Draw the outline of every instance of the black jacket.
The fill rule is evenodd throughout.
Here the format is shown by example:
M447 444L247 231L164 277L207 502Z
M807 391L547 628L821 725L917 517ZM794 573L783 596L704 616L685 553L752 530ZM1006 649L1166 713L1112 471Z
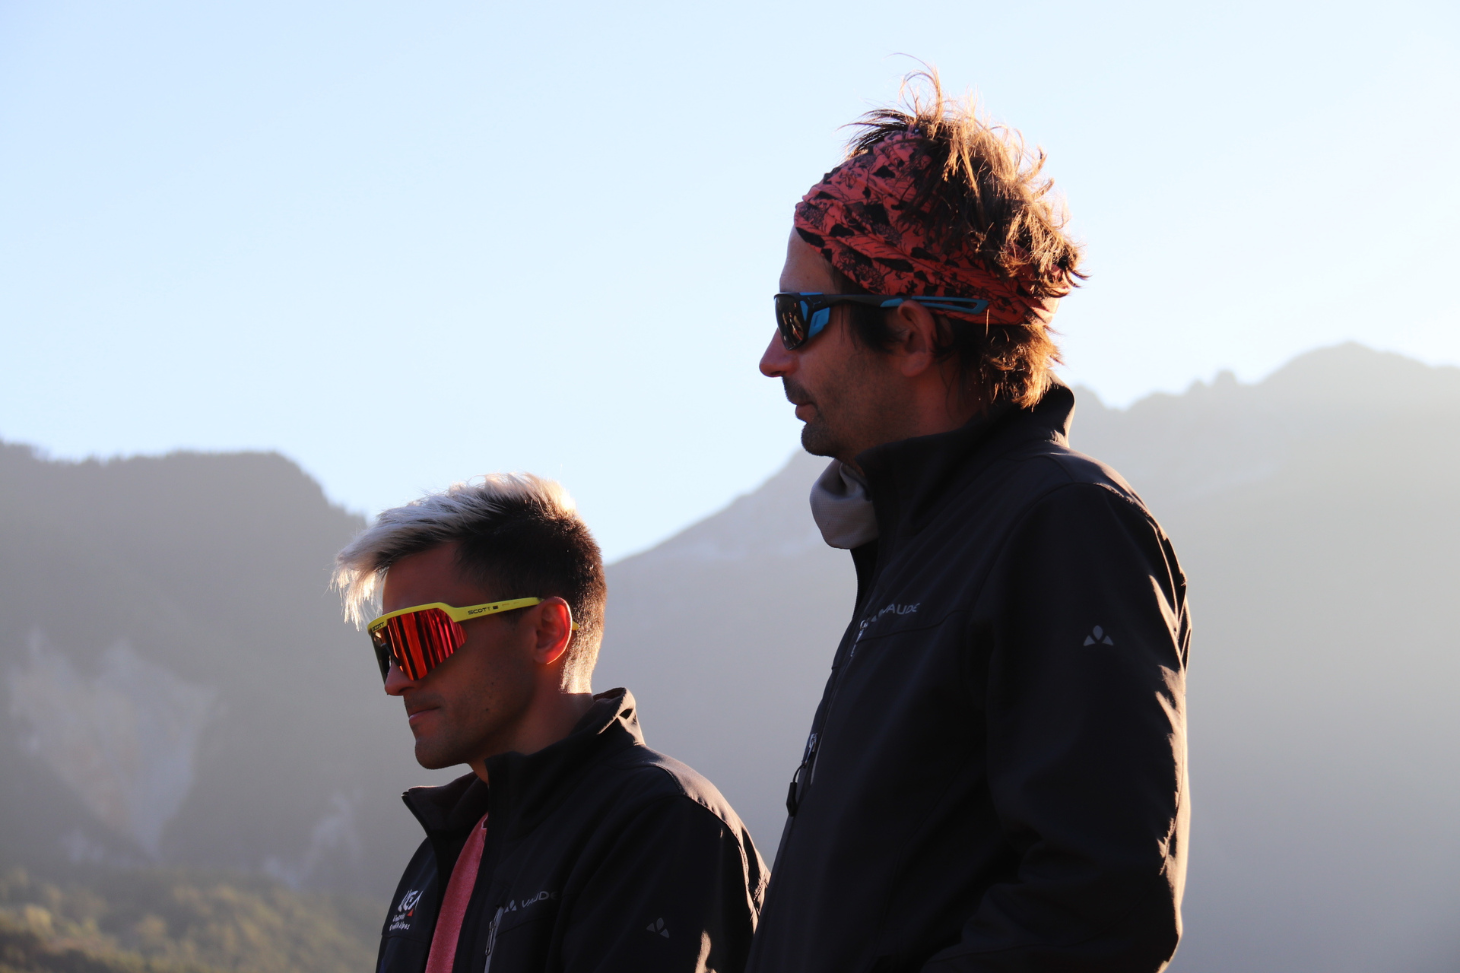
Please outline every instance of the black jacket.
M877 516L880 537L853 552L859 581L855 615L840 644L787 805L790 811L748 968L756 973L899 971L1157 971L1168 961L1179 938L1188 817L1184 693L1189 634L1184 577L1166 537L1128 485L1111 469L1068 449L1066 436L1075 401L1069 389L1056 385L1033 410L1005 409L956 431L879 446L860 456Z
M398 886L383 928L377 973L421 973L424 969L445 884L472 825L490 811L482 863L458 941L453 973L518 973L522 971L741 971L765 891L766 869L742 823L714 786L691 769L644 746L632 694L619 688L603 694L568 737L534 754L507 753L488 760L489 787L472 774L440 787L411 789L403 797L427 833Z

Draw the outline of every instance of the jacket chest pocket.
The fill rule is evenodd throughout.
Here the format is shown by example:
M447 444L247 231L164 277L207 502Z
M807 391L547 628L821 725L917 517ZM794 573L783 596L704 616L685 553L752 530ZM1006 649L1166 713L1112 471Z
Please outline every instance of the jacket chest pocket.
M489 925L482 969L483 973L518 973L541 970L545 964L551 941L558 904L556 897L544 891L534 898L514 899L496 909Z
M865 610L857 625L848 654L848 662L866 649L868 643L894 638L905 633L921 631L936 627L939 623L929 617L931 607L920 600L904 598L887 600L879 606Z
M901 617L884 617L863 626L849 647L846 660L848 671L857 670L882 657L890 656L898 660L897 665L906 665L941 650L946 633L943 629L947 619L938 620L912 615Z
M982 706L969 692L966 641L956 613L939 619L911 615L898 618L885 617L879 626L869 626L853 648L839 677L835 701L825 729L826 742L847 732L849 723L862 727L898 725L904 730L935 725L938 714L960 713L963 719Z

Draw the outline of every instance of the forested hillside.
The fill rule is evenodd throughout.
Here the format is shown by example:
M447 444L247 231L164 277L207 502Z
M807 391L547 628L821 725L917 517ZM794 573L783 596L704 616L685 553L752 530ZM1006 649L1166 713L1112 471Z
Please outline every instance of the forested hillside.
M84 868L65 868L66 877L45 882L16 867L0 874L0 969L28 973L277 973L348 973L367 969L374 963L373 934L378 931L380 908L368 898L337 893L297 892L264 878L183 870Z

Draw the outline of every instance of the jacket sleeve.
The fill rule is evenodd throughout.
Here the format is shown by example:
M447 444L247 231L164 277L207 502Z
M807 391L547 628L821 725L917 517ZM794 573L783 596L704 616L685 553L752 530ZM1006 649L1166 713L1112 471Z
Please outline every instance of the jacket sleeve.
M764 866L747 835L738 834L710 810L685 795L654 801L619 828L607 853L597 860L592 874L577 893L566 921L562 955L564 973L619 973L630 970L648 973L698 973L702 971L742 971L758 916L765 882Z
M1147 973L1165 968L1180 937L1180 901L1184 882L1188 814L1184 683L1189 634L1183 577L1167 538L1139 505L1106 485L1072 483L1036 504L1005 554L999 596L1004 607L996 624L986 694L990 793L1006 839L1017 858L1017 872L989 889L963 927L961 941L930 958L925 970Z

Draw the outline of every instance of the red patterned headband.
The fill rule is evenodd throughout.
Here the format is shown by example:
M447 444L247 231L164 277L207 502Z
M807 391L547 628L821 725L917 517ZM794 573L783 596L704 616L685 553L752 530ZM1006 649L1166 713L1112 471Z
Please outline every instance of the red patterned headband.
M982 298L990 302L988 310L977 315L945 311L949 316L991 325L1047 324L1059 301L1032 296L1028 280L1011 279L980 257L968 253L938 254L931 252L918 222L901 218L916 196L915 178L928 161L919 151L919 137L912 133L891 136L831 171L805 195L795 209L794 226L840 272L872 293L894 296L949 296Z

